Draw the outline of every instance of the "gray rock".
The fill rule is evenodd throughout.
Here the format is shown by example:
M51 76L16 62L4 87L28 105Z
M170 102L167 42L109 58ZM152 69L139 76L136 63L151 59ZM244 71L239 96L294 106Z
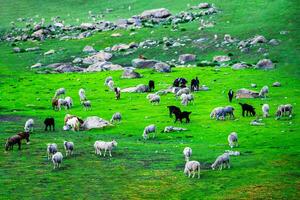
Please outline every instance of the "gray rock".
M44 55L50 55L55 53L55 50L52 49L44 53Z
M253 45L259 43L266 43L267 41L265 37L261 35L259 35L255 36L255 37L251 39L250 44Z
M268 70L269 69L273 69L275 66L271 60L269 59L264 59L260 60L256 65L256 68L259 69L264 69Z
M196 57L196 55L192 54L183 54L179 56L178 61L183 64L186 64L184 63L195 61Z
M167 64L162 62L158 62L160 63L156 63L154 66L154 69L158 72L162 72L167 73L171 72L171 68L170 65Z
M197 6L201 9L209 8L212 6L210 4L205 2L206 3L201 3Z
M85 130L95 129L102 128L109 126L111 126L111 124L107 121L97 116L90 116L92 117L87 117L84 121L84 122L81 127Z
M82 63L83 59L79 57L76 58L71 62L75 64Z
M127 88L121 90L121 92L136 93L142 93L147 92L149 91L149 87L146 85L141 84L135 87L131 87Z
M14 47L13 50L14 53L20 53L21 52L21 48L17 47Z
M109 71L122 70L123 68L122 66L114 64L111 63L106 61L101 61L103 62L97 62L91 65L86 69L83 71L88 72L94 72L105 71Z
M40 68L42 67L42 64L41 63L37 63L33 65L29 68L33 69Z
M254 88L258 87L257 86L257 84L251 83L251 87Z
M54 67L53 71L55 71L59 73L65 73L78 72L82 72L83 70L82 68L75 66L74 66L69 63L57 63L51 66ZM47 66L49 67L52 65Z
M132 61L132 65L133 67L141 69L146 68L154 68L154 65L160 61L153 60L149 60L143 59L137 58L139 59L133 59Z
M31 48L26 48L25 51L28 52L36 51L40 50L40 47L29 47Z
M91 46L88 45L84 47L82 51L85 53L93 53L98 52Z
M111 53L103 52L105 51L101 51L91 56L89 56L85 58L84 58L82 62L85 64L92 64L102 61L107 61L111 59L112 58L112 54Z
M84 30L88 30L93 29L96 27L91 23L82 23L80 26L81 29Z
M245 63L237 63L233 65L232 68L232 69L237 70L244 69L248 68L248 65Z
M271 39L269 42L270 45L275 46L279 45L280 44L278 40L274 39Z
M274 88L275 87L281 87L281 83L277 81L272 84Z
M170 16L171 15L170 11L164 8L160 8L158 9L147 10L143 12L142 12L141 16L140 14L141 19L158 18L165 18Z
M223 55L221 56L215 56L213 59L213 61L220 62L226 62L231 60L232 59L228 56Z
M120 51L129 49L131 47L127 44L116 44L118 45L114 45L111 49L113 51Z
M136 72L131 68L125 68L123 74L122 73L122 78L132 79L135 78L141 78L141 75L137 72Z
M241 88L243 89L239 89L236 93L236 97L237 99L244 98L258 98L259 96L259 92L250 90L249 89Z

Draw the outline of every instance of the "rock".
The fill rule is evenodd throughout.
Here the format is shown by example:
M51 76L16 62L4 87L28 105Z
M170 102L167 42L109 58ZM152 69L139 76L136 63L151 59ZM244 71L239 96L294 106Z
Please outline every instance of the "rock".
M44 33L45 33L43 29L39 29L41 30L38 30L33 33L32 34L31 36L37 39L38 39L42 40L44 37Z
M183 64L186 64L184 63L195 61L196 57L196 55L192 54L183 54L179 56L178 61Z
M275 46L279 45L279 41L275 39L271 39L269 42L270 45Z
M33 65L29 68L33 69L37 68L41 68L42 64L41 63L37 63Z
M209 89L207 86L203 85L200 87L199 86L199 91L208 91Z
M257 86L257 84L251 83L251 87L254 88L258 87Z
M231 36L230 34L225 34L224 36L224 40L227 44L228 43L234 42L234 40Z
M275 87L280 87L281 85L281 83L277 81L273 83L272 86Z
M213 59L213 61L220 62L226 62L231 60L232 59L228 56L222 55L224 56L215 56Z
M91 46L88 45L84 47L82 51L85 53L93 53L98 52Z
M164 128L164 132L166 133L178 131L185 131L188 129L184 128L171 126L167 126Z
M149 87L146 85L141 84L135 87L126 88L121 90L121 92L137 93L142 93L147 92L149 91Z
M83 30L87 30L94 29L95 28L93 24L91 23L82 23L80 26L81 29Z
M268 70L269 69L273 69L275 66L271 60L269 59L264 59L260 60L256 65L256 68L259 69L264 69Z
M133 67L142 69L145 68L154 68L154 65L160 61L153 60L149 60L143 59L137 58L139 59L133 59L132 61L132 65Z
M81 67L74 66L68 63L64 63L54 69L54 71L58 72L59 73L66 73L77 72L81 72L85 69L79 68Z
M40 50L40 47L29 47L31 48L26 48L25 50L26 52L30 52Z
M244 98L258 98L259 96L259 92L250 90L243 88L241 89L239 89L236 93L236 97L237 99Z
M123 74L122 73L122 78L132 79L133 78L141 78L141 75L137 72L136 72L131 68L125 68Z
M126 19L118 19L115 24L119 27L122 28L126 28L128 25L128 20Z
M122 66L114 64L111 63L106 61L101 61L103 62L97 62L91 65L86 69L83 71L88 72L94 72L105 71L109 71L122 70L123 68Z
M44 55L50 55L55 53L55 50L52 49L44 53Z
M257 53L266 53L268 51L264 48L259 48L257 51Z
M206 3L200 3L198 6L198 8L202 9L209 8L212 6L210 4L205 2Z
M114 45L111 49L113 51L122 51L126 50L130 48L130 46L126 44L116 44L118 45Z
M71 62L75 64L82 63L83 59L79 57L76 58Z
M20 53L21 52L21 48L17 47L14 47L13 50L14 53Z
M111 37L119 37L123 36L119 33L115 33L111 34Z
M102 61L107 61L111 59L112 58L112 54L111 53L103 52L105 51L101 51L91 56L84 58L82 62L85 64L92 64Z
M160 63L156 63L154 66L154 69L158 72L162 72L167 73L171 72L171 68L170 65L167 64L162 62L158 62Z
M159 18L165 18L170 16L171 15L170 11L164 8L160 8L158 9L147 10L143 12L142 12L141 16L140 14L141 19Z
M232 69L237 70L248 68L248 65L245 63L237 63L233 65L232 68Z
M84 121L84 122L81 127L85 130L95 129L99 128L103 128L107 126L108 126L112 125L107 121L97 116L90 116L92 117L87 117Z
M265 37L260 35L259 35L255 36L255 37L251 39L250 44L253 45L259 43L266 43L267 41Z
M55 27L60 28L64 28L64 24L59 22L57 22L52 25Z

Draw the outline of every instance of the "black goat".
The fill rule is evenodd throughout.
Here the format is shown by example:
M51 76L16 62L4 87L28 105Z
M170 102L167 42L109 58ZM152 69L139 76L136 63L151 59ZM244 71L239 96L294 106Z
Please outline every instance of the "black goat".
M197 76L196 78L191 80L191 91L193 92L194 91L198 91L199 89L199 80Z
M46 118L44 121L45 127L45 131L48 131L48 127L49 127L49 131L51 131L51 127L52 127L52 131L55 131L55 122L54 118L50 117L51 118Z
M149 89L150 92L155 89L155 82L153 80L149 80L149 81L148 85Z
M233 102L232 101L234 94L233 90L231 88L228 93L229 102Z
M179 78L175 79L173 83L173 87L179 87L183 88L186 87L187 81L186 79L182 78Z
M181 112L180 108L175 106L167 106L169 110L169 114L171 118L173 113L174 115L175 113L176 112Z
M176 118L174 122L175 123L179 120L182 124L182 119L186 119L186 123L189 123L190 121L189 114L190 116L191 112L184 111L182 112L176 112L174 113Z
M246 113L246 115L247 117L250 112L250 116L254 116L256 115L255 108L252 106L248 104L238 103L241 105L242 109L242 114L243 118L245 115L245 111Z

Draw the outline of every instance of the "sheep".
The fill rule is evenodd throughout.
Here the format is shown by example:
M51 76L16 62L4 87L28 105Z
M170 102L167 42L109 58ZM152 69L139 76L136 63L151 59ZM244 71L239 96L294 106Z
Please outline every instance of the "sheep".
M51 144L47 144L47 153L48 161L57 151L57 144L53 143Z
M155 94L151 93L147 95L146 98L149 100L156 96L158 94Z
M61 107L64 106L66 110L67 108L68 110L68 103L65 99L59 98L57 101L57 109L60 110L61 110Z
M157 127L153 124L150 125L145 127L143 133L143 137L146 141L147 139L149 134L152 133L153 133L153 139L155 136L156 128Z
M53 169L60 168L60 164L62 163L63 157L62 153L61 152L57 152L52 156L52 160L54 167Z
M85 110L88 111L86 110L91 109L91 101L87 100L89 101L83 101L82 104Z
M187 161L185 165L184 172L184 174L187 174L190 179L191 175L192 174L193 174L192 178L194 178L197 171L198 173L198 180L200 177L200 163L197 161Z
M97 141L94 143L95 153L96 155L100 154L100 156L102 155L101 152L101 150L104 150L104 157L105 157L107 149L109 152L110 157L112 157L111 152L114 147L117 147L117 142L114 140L110 141L112 142Z
M68 110L69 109L73 106L73 101L71 97L65 97L64 101L65 99L65 103Z
M229 134L228 137L229 146L232 148L235 146L238 146L238 137L236 132L233 132Z
M88 100L87 99L85 94L85 90L81 88L79 91L80 102Z
M263 104L262 108L263 116L264 117L266 118L269 117L269 109L270 109L268 104Z
M114 123L112 122L116 121L120 122L122 117L121 118L121 113L119 112L115 112L117 113L114 113L110 121L110 122Z
M259 97L263 97L266 98L266 96L269 92L269 90L268 86L263 86L263 87L260 91L259 93Z
M181 104L185 106L187 106L189 102L187 94L183 94L180 96L181 102Z
M230 168L230 161L229 154L227 153L225 153L221 155L217 157L217 158L213 164L211 166L212 169L215 170L215 168L219 166L219 170L222 170L224 164L224 167Z
M217 107L213 109L210 115L211 120L212 119L216 118L216 120L219 120L221 117L221 119L225 119L225 112L223 107Z
M52 98L52 106L53 110L58 110L59 109L58 106L58 99L54 98Z
M33 132L34 120L32 119L28 119L25 124L24 128L25 132L31 132L29 131Z
M112 92L114 89L114 82L115 81L111 80L107 83L107 85L110 89Z
M64 141L63 144L66 152L66 156L74 154L73 153L74 147L74 143L72 142Z
M150 100L149 99L150 103L155 104L153 103L159 104L160 102L160 96L155 94L154 94Z
M291 117L292 117L292 112L293 108L291 104L285 104L287 105L282 105L278 106L276 113L276 119L278 119L283 116L285 116L288 112L288 116Z
M230 117L230 119L234 119L234 113L233 113L235 109L231 106L227 106L223 108L225 109L224 110L225 118L228 113Z
M175 79L173 83L173 87L182 87L180 88L186 87L187 81L186 79L182 78L179 78Z
M65 95L65 88L61 88L57 89L55 93L54 98L56 98L61 95Z
M109 82L110 81L114 79L110 76L106 78L104 84L105 85L107 86Z
M7 139L6 143L5 144L5 151L8 151L9 149L13 150L13 146L16 144L18 144L18 149L21 150L21 139L22 139L20 135L15 135Z
M187 98L189 103L194 102L194 98L193 94L187 94Z
M183 94L189 94L190 93L190 89L186 87L184 88L182 88L177 91L176 96L177 97L182 95Z
M189 161L190 156L191 158L192 153L192 149L189 147L185 147L183 151L184 157L185 157L185 161Z

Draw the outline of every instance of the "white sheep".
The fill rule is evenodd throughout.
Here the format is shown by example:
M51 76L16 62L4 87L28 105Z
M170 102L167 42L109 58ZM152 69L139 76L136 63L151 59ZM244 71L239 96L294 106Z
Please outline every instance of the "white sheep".
M143 138L146 140L147 139L149 134L152 133L153 133L153 139L155 136L156 128L157 127L153 124L150 125L145 127L143 133Z
M82 101L82 104L85 110L88 111L86 110L91 109L91 101L87 100L89 101Z
M25 124L24 127L25 132L31 132L29 131L33 132L34 120L32 119L28 119Z
M47 144L47 153L48 161L57 151L57 145L54 143L50 144Z
M150 100L149 99L150 103L155 104L159 104L160 102L160 96L155 94L155 96L154 94Z
M187 106L189 102L187 94L183 93L185 94L183 94L180 96L181 102L182 105Z
M156 96L157 94L150 93L152 94L148 94L146 98L149 100Z
M111 80L107 83L107 86L111 89L109 90L114 91L114 82L115 81Z
M112 122L116 121L120 122L122 117L121 118L121 113L119 112L115 112L117 113L114 113L110 121L110 122L114 123Z
M112 142L97 141L94 143L95 153L96 155L100 154L100 156L102 155L101 151L104 150L104 158L106 154L106 151L110 151L109 152L110 157L112 157L111 152L114 147L117 147L117 142L114 140L110 141Z
M224 169L227 165L227 168L230 168L230 161L229 154L227 153L225 153L221 155L217 157L217 158L213 164L211 166L212 169L215 170L215 168L219 166L219 170L223 170L222 169L224 165Z
M266 97L266 96L269 92L269 90L268 86L262 86L264 87L260 90L259 95L261 97L267 98Z
M218 121L221 117L221 119L225 119L225 112L223 107L217 107L213 109L210 115L211 120L212 119L216 118Z
M61 163L62 163L63 157L62 153L61 152L57 152L52 156L52 160L54 167L54 169L59 168Z
M61 107L64 106L66 110L67 108L68 110L68 105L66 100L61 98L60 97L57 101L57 106L58 110L61 110Z
M61 88L57 89L55 93L54 98L56 98L61 95L65 95L65 88Z
M183 94L189 94L190 93L190 89L186 87L184 88L182 88L177 91L176 96L178 97L182 95Z
M104 84L105 85L107 86L109 82L110 81L114 79L110 76L106 78Z
M81 88L79 91L79 95L81 103L83 101L85 101L87 100L85 93L85 90Z
M183 151L183 154L185 158L185 161L189 161L190 156L191 158L192 153L192 149L189 147L185 147Z
M290 117L292 117L292 112L293 108L291 104L285 104L287 105L282 105L278 106L276 114L276 119L278 119L283 116L286 116L286 114Z
M263 104L262 108L263 116L263 117L267 117L265 118L269 117L269 111L270 109L268 104Z
M72 142L64 141L64 147L66 152L66 156L74 154L73 153L74 147L74 143Z
M73 106L73 101L71 97L65 97L64 101L65 99L65 103L68 110L69 109Z
M228 137L229 146L232 148L235 146L238 146L238 136L236 132L233 132L229 134Z
M187 161L185 165L184 172L184 174L187 174L190 179L191 175L192 174L193 174L192 178L194 178L197 171L198 173L198 180L200 177L200 163L197 161Z

